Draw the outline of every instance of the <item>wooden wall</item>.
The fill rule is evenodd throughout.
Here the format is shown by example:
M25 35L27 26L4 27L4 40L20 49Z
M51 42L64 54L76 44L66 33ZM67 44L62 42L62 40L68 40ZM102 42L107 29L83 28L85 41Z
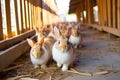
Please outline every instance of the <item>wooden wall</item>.
M77 20L80 21L80 22L85 24L86 22L86 24L96 28L100 30L102 30L115 35L120 37L120 0L80 0L81 2L79 6L78 7L75 12L77 16ZM94 18L93 9L94 6L98 6L98 22L95 22ZM86 19L84 19L83 15L80 14L83 14L83 11L86 11ZM82 16L83 20L80 19Z
M1 0L0 3L0 40L6 39L14 36L12 31L13 27L11 24L11 19L13 19L13 16L11 16L11 10L10 5L14 5L15 6L14 8L15 16L14 14L15 20L14 24L17 25L13 28L16 28L15 33L16 31L16 35L22 34L23 33L29 30L33 29L33 26L41 26L50 24L55 23L59 21L60 21L60 20L57 14L56 15L57 10L57 6L56 5L55 0L49 0L51 1L47 0L2 0L4 1L3 5L5 5L5 9L6 15L5 19L6 25L6 30L7 34L5 35L3 32L3 16L2 11ZM10 1L13 1L14 3L15 4L11 4Z

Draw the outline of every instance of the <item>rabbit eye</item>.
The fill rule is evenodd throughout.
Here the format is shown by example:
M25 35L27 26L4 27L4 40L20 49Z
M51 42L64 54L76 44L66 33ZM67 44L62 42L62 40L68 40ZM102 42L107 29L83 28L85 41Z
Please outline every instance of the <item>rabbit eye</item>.
M42 48L40 48L40 51L42 51Z
M68 44L69 44L68 40L67 43Z
M60 44L60 41L58 41L58 44Z

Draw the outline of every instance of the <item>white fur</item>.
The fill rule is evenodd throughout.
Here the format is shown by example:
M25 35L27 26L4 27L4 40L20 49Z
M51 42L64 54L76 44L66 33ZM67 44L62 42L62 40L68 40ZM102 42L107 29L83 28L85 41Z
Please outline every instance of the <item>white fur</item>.
M52 50L52 54L54 61L58 62L57 63L57 66L60 67L63 65L62 70L63 71L69 70L68 69L69 65L73 62L75 58L75 54L73 53L73 49L71 45L70 49L66 52L63 52L57 49L56 47L57 41L53 46Z
M32 48L30 54L31 62L34 64L35 68L39 66L40 64L41 66L41 68L46 66L47 63L51 56L51 52L47 51L48 50L44 48L46 47L42 47L45 52L40 58L35 58L32 54Z
M73 44L72 45L75 47L73 48L78 48L76 47L80 44L81 38L80 36L75 36L71 35L69 39L69 42Z

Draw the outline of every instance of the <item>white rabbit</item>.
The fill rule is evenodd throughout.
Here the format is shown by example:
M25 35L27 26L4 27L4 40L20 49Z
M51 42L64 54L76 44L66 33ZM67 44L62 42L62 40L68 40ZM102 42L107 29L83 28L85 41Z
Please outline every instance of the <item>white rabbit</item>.
M33 40L29 39L27 39L28 44L31 46L30 56L31 60L32 64L33 62L34 68L40 67L38 66L41 65L41 68L45 68L47 63L48 63L48 62L52 57L52 47L54 43L53 38L51 37L45 38L45 40L43 36L40 41L39 39L39 41L35 43Z
M74 47L75 48L79 47L77 46L82 47L82 36L81 36L79 32L78 34L78 25L76 26L73 28L72 27L72 32L69 38L69 42L72 43L72 44Z
M58 32L58 39L57 40L54 44L52 49L52 53L53 59L57 64L58 67L61 67L62 65L62 71L67 71L69 66L72 64L75 58L75 53L73 52L73 48L71 44L68 42L68 38L65 36L60 34L59 29Z

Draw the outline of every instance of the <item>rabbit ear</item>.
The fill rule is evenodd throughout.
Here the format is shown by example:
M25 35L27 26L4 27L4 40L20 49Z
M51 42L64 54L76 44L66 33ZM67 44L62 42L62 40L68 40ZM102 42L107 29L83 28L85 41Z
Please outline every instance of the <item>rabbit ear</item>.
M54 31L56 39L58 39L59 35L60 37L60 32L58 28L56 27L54 27Z
M38 32L39 34L39 30L38 27L34 26L34 28L37 34Z
M66 36L70 36L70 28L67 28L66 32L65 33Z
M53 25L50 25L51 32L50 30L50 32L54 33L54 30Z
M33 40L29 39L27 39L28 44L32 47L34 46L35 42Z
M44 42L44 37L41 37L40 41L39 39L39 43L41 46Z

